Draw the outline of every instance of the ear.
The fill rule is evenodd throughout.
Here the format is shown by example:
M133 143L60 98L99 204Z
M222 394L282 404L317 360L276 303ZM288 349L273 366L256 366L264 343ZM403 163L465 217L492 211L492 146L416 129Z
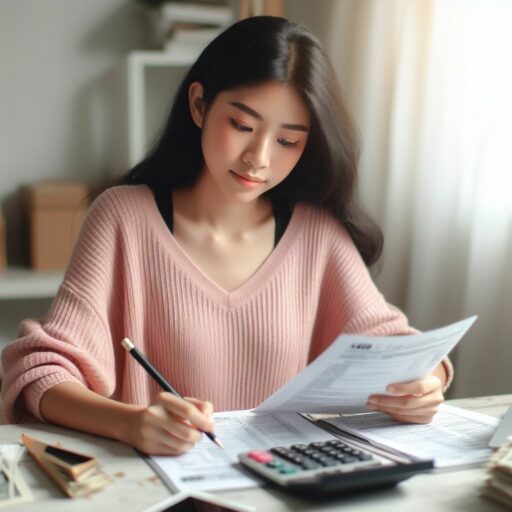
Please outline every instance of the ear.
M203 85L199 82L193 82L189 87L188 93L189 101L189 106L191 115L194 122L199 128L202 128L204 120L205 107L205 103L203 98L204 90Z

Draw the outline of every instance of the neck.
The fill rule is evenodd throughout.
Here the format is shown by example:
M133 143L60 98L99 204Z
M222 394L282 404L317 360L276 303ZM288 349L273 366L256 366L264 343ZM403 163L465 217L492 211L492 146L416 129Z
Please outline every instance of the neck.
M227 199L218 189L212 181L208 173L204 172L193 187L174 191L173 200L175 215L181 216L205 226L213 232L221 232L238 236L262 224L273 215L271 203L267 199L260 197L248 202Z

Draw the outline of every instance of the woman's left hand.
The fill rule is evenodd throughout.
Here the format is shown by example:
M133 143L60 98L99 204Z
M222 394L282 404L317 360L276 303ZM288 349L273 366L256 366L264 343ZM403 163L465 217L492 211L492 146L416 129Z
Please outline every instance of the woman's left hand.
M423 379L402 383L394 383L387 387L387 391L394 394L393 396L385 395L371 395L368 399L367 408L373 411L383 412L389 415L398 421L409 423L427 424L431 422L433 417L438 411L438 407L444 400L441 378L430 375Z

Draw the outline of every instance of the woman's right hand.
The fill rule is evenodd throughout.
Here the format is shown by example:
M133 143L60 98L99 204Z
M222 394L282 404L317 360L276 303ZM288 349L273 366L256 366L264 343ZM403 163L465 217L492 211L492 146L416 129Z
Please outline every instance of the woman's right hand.
M184 453L194 446L204 436L199 430L213 432L214 426L212 418L213 408L211 403L192 398L180 398L168 392L160 392L148 407L139 409L133 413L122 437L124 442L149 455L175 455Z

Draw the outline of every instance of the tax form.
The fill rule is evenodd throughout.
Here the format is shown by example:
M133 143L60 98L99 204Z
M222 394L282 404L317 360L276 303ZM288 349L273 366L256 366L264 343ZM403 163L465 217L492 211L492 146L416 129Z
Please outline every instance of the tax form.
M441 404L437 413L430 424L406 424L396 421L384 413L375 413L340 416L321 420L343 431L356 436L375 446L393 450L423 459L434 459L435 468L446 469L474 466L488 460L493 451L488 447L488 443L499 422L498 418L463 409L445 404Z
M372 394L388 394L385 389L390 383L411 381L422 378L431 373L455 346L476 320L475 316L444 327L419 334L400 336L384 336L340 335L331 345L300 373L256 408L256 412L287 411L314 413L323 413L364 412L368 396Z
M241 410L214 414L215 432L224 445L226 450L222 450L205 436L194 448L185 454L172 457L154 456L149 459L149 463L173 491L203 490L208 491L254 487L260 484L252 477L248 477L240 468L237 456L241 452L253 449L268 449L278 445L300 444L334 439L334 436L295 413L269 414L257 414L252 410Z

